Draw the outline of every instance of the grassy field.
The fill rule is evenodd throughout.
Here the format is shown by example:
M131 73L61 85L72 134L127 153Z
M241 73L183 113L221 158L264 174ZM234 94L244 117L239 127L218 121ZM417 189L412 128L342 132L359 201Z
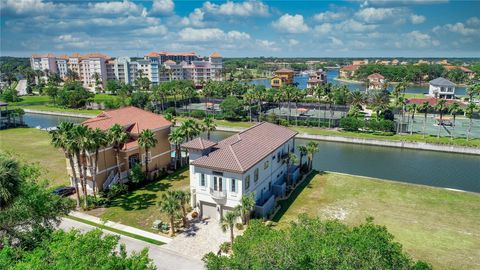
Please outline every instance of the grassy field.
M66 170L66 162L62 151L53 147L50 143L50 136L47 132L32 128L16 128L14 129L0 130L0 150L9 152L15 155L20 160L29 163L36 163L40 165L42 169L41 179L47 179L51 186L67 185L69 182Z
M395 238L413 258L428 261L437 269L480 269L480 200L480 194L460 192L363 177L333 173L321 173L304 182L302 187L289 200L282 203L282 209L273 220L279 221L278 227L283 228L291 221L295 220L299 213L303 213L328 219L338 219L350 225L356 225L365 221L368 216L374 217L374 223L385 225Z
M168 176L163 179L151 183L143 187L121 196L114 198L111 205L107 208L100 208L89 211L86 213L100 218L154 232L158 232L151 229L153 222L158 219L167 222L169 217L160 212L157 204L160 199L162 194L168 190L189 190L189 172L187 167L178 172Z

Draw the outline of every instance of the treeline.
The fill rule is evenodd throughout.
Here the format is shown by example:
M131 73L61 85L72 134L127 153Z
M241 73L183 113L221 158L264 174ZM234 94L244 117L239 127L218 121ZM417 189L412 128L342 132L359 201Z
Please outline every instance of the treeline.
M404 65L391 65L370 64L361 66L356 73L355 78L359 80L366 81L368 76L373 73L381 73L388 81L397 82L405 81L415 83L423 83L439 77L444 77L456 83L465 83L469 81L469 79L465 73L459 69L447 70L443 65L437 64Z

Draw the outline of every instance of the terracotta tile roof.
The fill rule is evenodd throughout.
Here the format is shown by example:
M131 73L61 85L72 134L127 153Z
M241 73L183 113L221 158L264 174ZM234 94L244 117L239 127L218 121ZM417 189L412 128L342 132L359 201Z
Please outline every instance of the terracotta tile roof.
M346 66L345 66L341 68L341 70L346 71L355 71L359 69L359 67L360 66L351 64Z
M244 173L259 162L296 135L298 133L287 128L269 123L265 122L256 125L244 131L229 137L217 143L210 154L197 159L191 162L192 165L209 168L221 171L227 171L237 173Z
M460 69L465 72L468 73L473 73L473 71L465 67L461 66Z
M132 106L103 112L96 117L82 122L82 124L94 129L97 128L104 130L108 129L115 124L119 124L125 128L129 132L133 134L138 134L145 129L151 129L151 130L168 126L172 124L162 116L157 114L145 111L135 107Z
M199 137L199 138L194 139L182 144L181 146L184 148L189 149L199 150L203 150L207 149L216 145L218 143L208 140L204 139Z
M210 56L210 58L222 58L222 56L217 52L213 52Z
M151 52L147 54L144 56L153 57L158 57L161 55L159 53L155 52Z
M370 75L366 78L371 79L384 79L384 76L378 73L374 73Z
M169 65L176 64L176 62L172 60L168 60L163 63Z
M283 69L280 69L274 72L277 73L294 73L294 71L290 69L285 68L281 68Z

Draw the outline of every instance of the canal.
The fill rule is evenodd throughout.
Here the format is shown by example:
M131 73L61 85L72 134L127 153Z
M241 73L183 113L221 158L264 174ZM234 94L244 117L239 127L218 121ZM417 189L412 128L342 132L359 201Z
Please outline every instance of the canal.
M319 151L315 156L313 164L316 170L324 170L378 178L418 184L476 192L480 192L480 157L473 155L458 154L386 147L318 141L319 145ZM28 126L45 128L56 126L62 121L80 122L85 119L80 118L33 114L28 113L23 117ZM211 134L211 140L219 141L233 134L229 132L216 131ZM308 140L296 139L296 145L306 144Z

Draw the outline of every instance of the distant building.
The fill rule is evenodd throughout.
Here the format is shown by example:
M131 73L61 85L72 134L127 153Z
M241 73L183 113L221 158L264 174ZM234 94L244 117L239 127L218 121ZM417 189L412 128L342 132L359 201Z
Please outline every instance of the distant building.
M326 73L324 70L320 69L318 70L309 72L309 78L307 82L307 88L310 88L315 86L318 85L326 84L327 82L327 78Z
M274 75L271 79L271 86L274 88L279 88L286 85L293 85L294 81L294 71L286 68L281 68L283 69L276 70Z
M395 59L394 58L391 62L392 65L396 65L400 64L399 60Z
M355 65L351 64L352 65L348 65L341 68L339 72L339 76L340 78L351 79L355 76L356 72L359 68L359 65Z
M378 73L373 73L367 77L368 81L368 90L381 90L383 87L385 83L385 79L384 76Z
M368 59L363 59L365 60L354 60L352 61L352 65L366 65L370 62L369 61Z
M440 77L429 82L429 96L436 98L445 99L454 99L455 97L455 89L456 85L450 81L444 78Z
M465 74L468 79L474 79L476 74L471 70L465 67L461 66L446 65L445 68L447 71L456 70L456 69L460 70Z

